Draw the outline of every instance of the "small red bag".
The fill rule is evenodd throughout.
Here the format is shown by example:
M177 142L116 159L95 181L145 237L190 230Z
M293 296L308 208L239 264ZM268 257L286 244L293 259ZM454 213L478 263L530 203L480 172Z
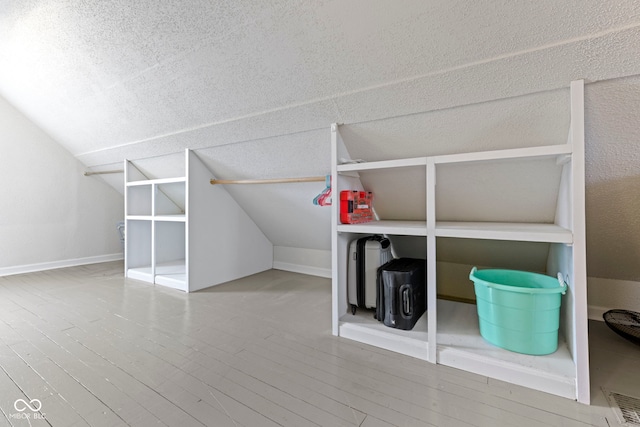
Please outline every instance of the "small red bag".
M345 190L340 192L340 221L344 224L351 224L369 222L373 220L372 202L373 196L372 192L351 190Z

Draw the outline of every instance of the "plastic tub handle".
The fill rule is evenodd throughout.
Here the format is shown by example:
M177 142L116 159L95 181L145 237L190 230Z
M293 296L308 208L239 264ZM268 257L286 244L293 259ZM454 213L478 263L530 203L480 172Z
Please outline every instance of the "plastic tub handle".
M566 294L567 286L566 282L564 280L561 272L558 272L557 276L560 287L562 287L563 288L562 295L564 295Z
M475 266L474 266L471 271L469 277L472 281L479 280L485 287L490 288L496 288L496 286L494 283L481 279L475 277L475 275L477 271L477 267Z

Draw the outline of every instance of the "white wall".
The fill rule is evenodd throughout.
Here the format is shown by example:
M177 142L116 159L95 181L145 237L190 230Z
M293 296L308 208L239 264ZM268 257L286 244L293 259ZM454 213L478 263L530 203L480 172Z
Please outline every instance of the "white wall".
M602 315L608 310L613 309L622 309L640 312L640 282L634 281L588 277L588 294L589 318L596 320L603 321Z
M0 180L2 187L0 202L0 276L10 274L122 258L122 252L115 223L123 218L123 197L99 178L83 176L84 167L81 163L5 100L0 97Z
M327 250L311 249L292 247L274 246L273 261L273 268L282 270L289 271L329 278L331 278L331 251Z

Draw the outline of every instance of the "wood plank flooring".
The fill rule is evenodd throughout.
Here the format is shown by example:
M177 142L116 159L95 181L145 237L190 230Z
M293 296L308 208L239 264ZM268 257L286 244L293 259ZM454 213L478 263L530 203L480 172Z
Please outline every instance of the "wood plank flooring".
M191 294L123 278L123 263L115 262L4 277L0 277L0 426L246 426L480 426L610 426L619 425L600 387L640 397L640 348L614 335L600 322L591 323L592 401L591 406L382 350L330 335L331 285L327 279L274 270Z

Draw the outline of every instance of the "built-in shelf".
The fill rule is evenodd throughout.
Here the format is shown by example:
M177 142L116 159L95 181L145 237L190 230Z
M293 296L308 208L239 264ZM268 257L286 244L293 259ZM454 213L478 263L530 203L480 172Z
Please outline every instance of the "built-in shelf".
M156 184L156 185L160 184L179 183L186 183L186 177L173 177L171 178L151 179L147 179L135 181L127 182L126 185L127 187L142 186Z
M406 235L415 236L426 236L427 234L426 221L405 221L381 220L379 221L374 221L358 224L341 224L337 226L337 231L340 232L358 233L379 234Z
M172 215L159 215L152 218L157 221L174 222L185 222L186 218L185 214L176 214Z
M214 176L200 157L188 148L184 153L184 176L150 179L131 161L125 160L125 225L126 229L125 250L125 273L127 277L188 292L192 292L272 268L273 260L273 245L222 186L212 186L209 181ZM173 171L179 170L175 163L169 168ZM237 254L244 254L242 262L238 261Z
M155 275L152 266L137 267L128 269L126 274L128 278L159 284L177 289L184 290L186 283L186 265L184 260L169 261L155 265Z
M345 163L350 159L349 146L343 139L338 125L332 125L332 183L336 194L343 190L373 191L378 221L360 224L340 224L339 202L332 205L332 233L333 297L332 330L334 334L408 355L588 403L590 399L586 305L586 275L584 213L584 90L582 81L571 82L569 130L566 144L550 145L357 163ZM479 265L488 268L527 268L531 271L541 271L554 278L560 272L568 284L567 293L562 299L559 322L559 347L552 355L537 356L515 353L489 344L480 336L476 305L437 298L439 292L453 298L457 295L442 292L456 287L473 286L468 278L469 265ZM427 269L426 286L427 310L413 331L401 331L384 326L363 310L351 315L347 298L349 243L364 234L386 234L401 248L396 252L417 258L426 257ZM452 250L452 240L439 238L453 238L461 250Z
M152 268L149 264L149 266L138 267L132 268L127 269L127 277L138 280L149 282L153 282L154 275L153 274Z
M355 315L350 313L343 315L340 319L340 336L363 342L379 347L395 351L401 348L401 352L427 361L428 351L427 313L425 312L417 322L413 329L408 331L387 327L382 323L373 318L373 311L369 310L358 310Z
M162 285L180 289L184 288L186 285L186 264L184 259L180 260L176 260L157 264L155 272L155 283Z
M379 161L355 163L350 163L337 165L337 171L340 172L361 171L408 167L419 166L425 166L427 157L419 157L417 158L411 158L392 160Z
M134 220L149 221L153 220L157 221L178 222L185 222L185 214L176 214L174 215L161 215L157 216L147 215L127 215L125 219Z
M571 231L562 227L552 224L509 223L487 222L452 222L436 221L435 236L439 237L505 240L537 242L560 243L571 244L573 241L573 235Z
M151 215L126 215L126 219L128 220L145 221L150 221L154 219L155 218Z
M562 144L560 145L555 145L509 149L490 151L476 152L434 156L429 158L435 164L457 163L478 162L516 159L531 158L547 158L551 157L562 156L561 158L572 153L572 146L569 144Z
M125 161L126 197L125 201L126 213L125 217L127 234L125 242L125 252L126 276L132 278L185 291L189 290L186 271L186 226L187 218L185 214L186 190L186 177L176 177L153 179L147 179L130 161Z
M435 236L442 237L506 240L571 244L573 239L571 231L559 226L551 224L508 223L486 222L450 222L442 221L436 223ZM338 232L360 233L420 236L427 236L427 230L426 221L379 220L360 224L340 224L336 227Z

